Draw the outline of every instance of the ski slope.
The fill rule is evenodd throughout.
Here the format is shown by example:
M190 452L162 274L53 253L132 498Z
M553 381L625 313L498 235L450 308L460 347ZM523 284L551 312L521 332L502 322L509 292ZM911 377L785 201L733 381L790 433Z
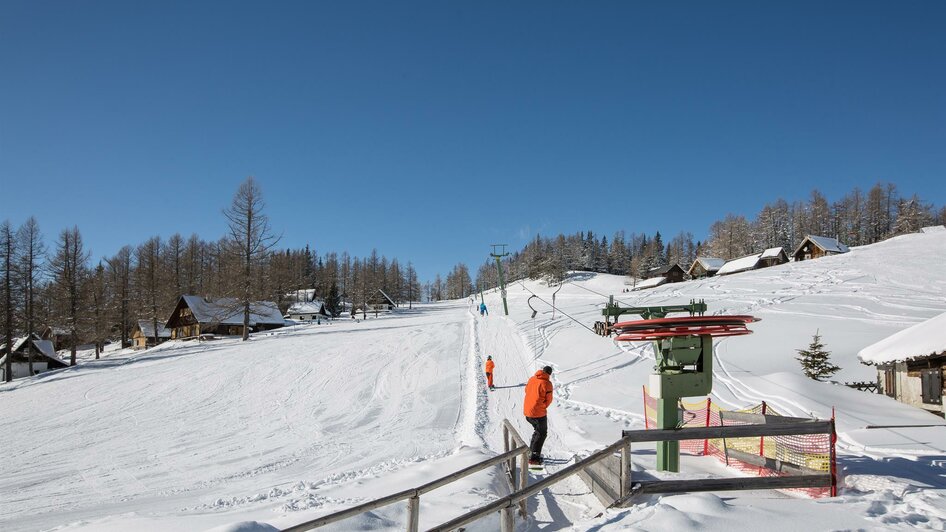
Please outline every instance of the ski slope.
M0 485L0 530L236 530L238 522L252 522L257 530L285 527L426 482L502 451L500 420L507 417L527 440L532 433L521 414L524 381L540 367L552 364L555 391L545 452L554 459L551 470L616 440L622 429L643 427L642 385L653 369L653 354L648 344L618 344L589 330L610 294L627 306L674 304L705 298L711 313L754 314L753 335L724 339L716 345L713 402L734 408L765 401L783 414L825 417L836 411L843 487L840 498L814 501L767 491L644 497L630 509L605 511L575 478L550 488L529 502L533 517L517 525L520 530L723 530L872 529L946 529L946 421L884 397L803 378L795 356L817 330L841 371L835 381L875 380L875 369L858 364L856 353L866 345L946 311L946 232L903 236L833 257L625 294L623 277L577 273L557 292L555 313L550 305L555 289L535 280L508 286L509 317L504 317L498 293L484 294L491 316L479 317L468 300L425 305L364 321L296 326L253 337L250 341L170 342L145 352L117 351L70 368L0 385L0 409L4 416L0 445L7 455ZM506 493L498 472L491 469L422 497L421 527L436 525ZM337 524L332 530L403 530L407 505L395 504ZM684 456L680 475L689 478L733 475L714 459ZM634 447L634 469L655 475L653 447ZM487 392L481 367L488 354L496 361L496 392ZM495 516L467 527L470 531L499 529ZM933 425L924 428L868 429L868 425Z

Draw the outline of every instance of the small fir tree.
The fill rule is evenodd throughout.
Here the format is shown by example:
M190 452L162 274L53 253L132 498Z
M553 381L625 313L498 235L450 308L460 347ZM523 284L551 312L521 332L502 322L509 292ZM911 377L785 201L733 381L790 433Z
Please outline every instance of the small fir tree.
M800 349L796 351L800 354L796 358L801 364L804 372L807 377L818 381L822 381L826 378L830 377L841 369L830 362L830 352L825 350L824 345L821 341L819 331L817 329L812 341L807 349Z

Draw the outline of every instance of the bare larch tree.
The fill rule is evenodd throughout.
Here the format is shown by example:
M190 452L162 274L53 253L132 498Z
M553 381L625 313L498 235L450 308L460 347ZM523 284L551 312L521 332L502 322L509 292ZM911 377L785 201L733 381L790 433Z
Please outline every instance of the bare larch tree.
M272 234L268 218L263 212L265 206L260 188L251 175L240 185L229 208L223 211L227 219L230 232L231 245L239 257L241 265L241 281L238 296L239 302L243 309L243 327L242 340L247 340L249 336L251 305L255 298L253 287L254 272L265 259L269 251L277 244L279 237Z

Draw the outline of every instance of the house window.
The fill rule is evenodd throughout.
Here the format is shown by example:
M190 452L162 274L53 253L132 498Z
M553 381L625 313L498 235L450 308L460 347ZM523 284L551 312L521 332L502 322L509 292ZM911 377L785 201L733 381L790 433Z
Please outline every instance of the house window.
M943 385L941 368L921 370L921 380L922 400L924 404L942 404L942 399Z
M885 368L884 373L884 391L887 396L894 398L896 398L896 372L894 367L890 366Z

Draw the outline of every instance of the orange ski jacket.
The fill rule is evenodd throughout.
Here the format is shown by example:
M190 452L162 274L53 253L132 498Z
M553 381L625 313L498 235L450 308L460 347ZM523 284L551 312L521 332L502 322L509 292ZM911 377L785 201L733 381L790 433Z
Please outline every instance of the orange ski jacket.
M488 373L492 373L495 366L493 360L487 360L485 364L485 372Z
M538 370L528 381L525 388L525 398L523 406L524 413L526 417L537 418L547 416L547 407L552 403L553 391L553 387L548 374L542 370Z

